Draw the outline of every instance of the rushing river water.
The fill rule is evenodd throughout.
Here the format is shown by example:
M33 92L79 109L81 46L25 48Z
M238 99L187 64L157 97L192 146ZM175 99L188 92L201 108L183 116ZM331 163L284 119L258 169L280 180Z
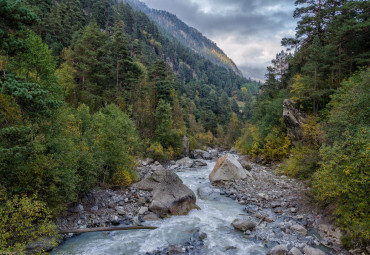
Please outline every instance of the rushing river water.
M235 231L231 225L232 221L241 216L243 207L233 200L222 196L220 200L216 201L209 201L203 200L197 197L197 204L202 210L192 210L187 216L173 216L169 218L153 222L145 222L145 225L158 226L156 230L117 231L108 233L86 233L70 239L55 249L51 254L87 254L91 255L96 254L144 254L169 245L182 243L188 239L193 229L198 228L202 232L207 234L203 254L254 254L252 255L266 254L266 250L260 245L254 243L244 238L241 232ZM177 173L184 183L197 194L197 188L210 185L208 177L214 166L215 162L208 161L208 166L201 168L181 171Z

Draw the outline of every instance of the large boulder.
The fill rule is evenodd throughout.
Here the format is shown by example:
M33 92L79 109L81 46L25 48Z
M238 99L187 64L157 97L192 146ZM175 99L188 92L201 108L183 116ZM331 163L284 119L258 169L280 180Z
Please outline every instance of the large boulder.
M156 213L161 216L164 217L170 214L173 215L182 215L187 214L190 210L198 208L196 204L196 197L193 191L184 185L182 181L173 171L159 170L146 177L142 180L134 185L136 188L143 190L151 191L152 195L152 200L149 206L149 210Z
M180 169L181 168L192 168L194 164L193 160L188 157L186 157L181 159L177 161L176 160L176 165L178 165Z
M221 196L220 193L221 193L219 189L212 188L207 186L203 187L201 187L197 190L199 198L205 200L220 200Z
M303 129L302 127L306 118L306 114L300 110L296 108L294 100L286 99L283 102L283 118L285 125L287 129L287 134L293 143L297 143L297 142L302 140L303 136Z
M243 232L248 230L251 231L255 229L257 224L250 218L247 218L243 219L236 219L232 222L232 226L236 229L243 231Z
M210 181L212 182L223 181L227 181L241 179L245 179L249 177L252 177L250 173L244 169L235 157L234 157L230 154L226 154L226 155L218 159L218 160L213 170L209 176Z
M195 159L200 159L211 160L212 158L211 154L208 152L203 150L197 149L195 150L193 150L190 154L191 157Z

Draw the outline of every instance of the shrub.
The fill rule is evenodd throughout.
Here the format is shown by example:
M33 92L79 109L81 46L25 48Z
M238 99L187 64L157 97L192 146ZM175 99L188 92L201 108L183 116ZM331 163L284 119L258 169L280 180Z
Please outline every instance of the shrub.
M284 174L291 177L305 179L311 177L318 167L319 158L319 151L315 149L312 149L306 146L297 146L292 149L291 153L292 155L280 166L279 171Z
M37 200L35 195L31 198L26 196L18 196L8 197L4 189L0 188L0 253L25 254L26 245L44 238L48 238L51 244L55 246L57 245L57 229L50 219L50 211L47 209L45 204ZM41 253L44 251L38 251Z
M358 244L366 246L370 240L369 216L368 216L370 205L369 195L370 193L369 183L370 179L369 175L370 165L370 127L361 127L355 135L352 135L347 132L347 139L342 142L337 142L332 146L325 146L320 151L322 161L318 170L313 176L313 187L315 198L325 206L331 203L338 204L335 213L338 217L337 221L345 231L347 236L347 244L352 246Z
M271 160L280 160L284 158L288 155L289 151L290 141L288 137L280 130L276 127L274 127L271 133L269 133L265 139L264 147L263 147L262 151L262 155L264 159Z

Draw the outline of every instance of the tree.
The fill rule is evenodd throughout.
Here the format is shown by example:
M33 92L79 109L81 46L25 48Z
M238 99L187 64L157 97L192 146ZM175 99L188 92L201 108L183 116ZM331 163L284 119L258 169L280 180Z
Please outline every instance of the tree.
M24 42L22 38L18 38L17 32L23 30L25 27L33 25L38 23L39 21L38 17L23 5L21 1L17 0L0 0L0 55L13 56L17 51L21 49Z
M138 94L134 90L137 85L137 81L141 73L141 69L137 65L130 56L127 46L127 40L123 32L124 24L121 22L116 24L114 28L114 32L112 42L112 54L114 59L116 82L116 100L121 97L123 92L121 88L124 88L126 93L129 93L128 102L133 103L135 99L134 95Z
M80 88L80 100L89 104L95 107L102 104L102 97L104 90L109 83L106 82L107 75L110 65L104 62L107 55L107 51L105 47L107 35L99 31L97 24L93 21L85 28L80 38L77 39L72 45L72 55Z

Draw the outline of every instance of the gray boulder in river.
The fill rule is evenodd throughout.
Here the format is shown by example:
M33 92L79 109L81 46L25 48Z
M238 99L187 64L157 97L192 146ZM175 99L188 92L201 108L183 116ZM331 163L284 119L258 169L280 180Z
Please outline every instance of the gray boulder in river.
M210 160L212 159L212 155L209 152L198 149L191 151L190 155L191 155L192 158L197 159L201 159Z
M209 178L211 182L224 181L236 180L241 179L245 179L249 177L252 177L250 173L244 169L235 157L234 157L230 154L226 154L226 155L218 159L218 160L213 170L209 176Z
M182 181L173 171L159 170L146 177L134 185L139 189L144 190L151 191L152 195L152 200L149 206L149 210L158 214L163 217L169 215L182 215L187 214L190 210L199 208L196 204L196 197L193 191L184 185Z

